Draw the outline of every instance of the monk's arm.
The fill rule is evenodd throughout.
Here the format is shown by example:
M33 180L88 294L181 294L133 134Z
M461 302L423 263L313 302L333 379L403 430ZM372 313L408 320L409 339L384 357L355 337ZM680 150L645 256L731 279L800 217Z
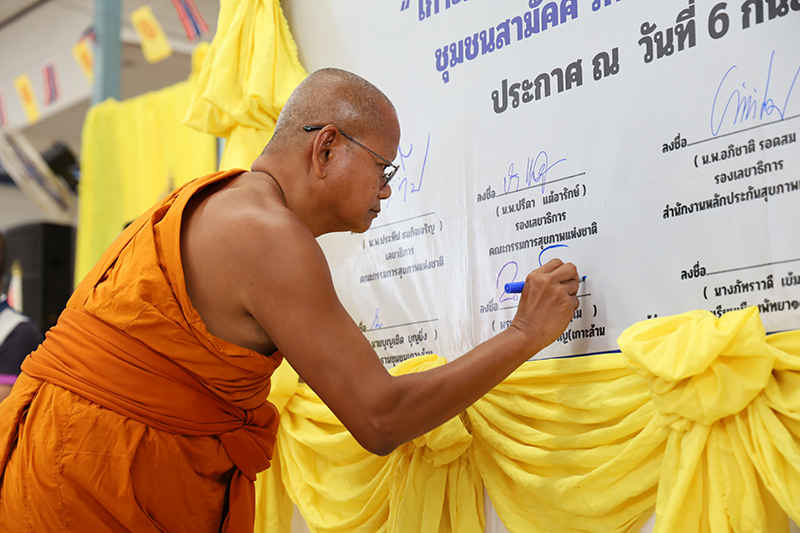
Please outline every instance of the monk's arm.
M269 252L260 252L252 246L231 254L232 265L243 289L240 296L249 313L256 319L300 376L323 400L362 446L374 453L385 454L402 444L437 427L462 411L499 383L520 365L556 339L568 324L577 305L578 276L574 266L554 261L530 275L512 326L450 363L429 371L394 377L387 372L368 341L338 300L324 255L314 239L305 229L289 224L282 228L266 227L260 236L256 227L249 235Z

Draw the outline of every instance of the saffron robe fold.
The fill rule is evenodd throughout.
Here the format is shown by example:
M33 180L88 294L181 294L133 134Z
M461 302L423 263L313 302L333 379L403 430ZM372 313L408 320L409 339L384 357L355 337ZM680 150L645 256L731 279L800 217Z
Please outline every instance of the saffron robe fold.
M178 189L126 228L80 285L42 346L23 362L23 373L9 398L0 405L0 524L12 531L198 531L253 532L256 474L270 465L278 422L277 409L267 401L271 375L283 358L277 353L267 357L211 336L186 294L180 251L180 231L183 211L191 196L209 185L242 173L241 169L207 175Z

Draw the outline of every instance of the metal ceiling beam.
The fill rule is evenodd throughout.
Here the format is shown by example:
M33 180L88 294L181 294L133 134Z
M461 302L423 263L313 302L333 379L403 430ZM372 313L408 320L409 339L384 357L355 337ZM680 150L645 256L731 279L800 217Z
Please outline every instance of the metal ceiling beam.
M20 9L1 21L0 22L0 29L10 24L29 13L35 9L46 3L51 0L34 0L24 7Z
M95 0L94 26L96 38L94 74L94 83L92 103L97 104L108 98L120 99L120 85L122 56L121 52L122 48L120 39L122 18L121 7L121 0Z

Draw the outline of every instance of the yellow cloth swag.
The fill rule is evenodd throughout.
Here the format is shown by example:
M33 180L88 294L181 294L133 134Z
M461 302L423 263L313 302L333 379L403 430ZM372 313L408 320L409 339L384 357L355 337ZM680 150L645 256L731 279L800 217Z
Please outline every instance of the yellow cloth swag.
M501 519L510 532L637 532L656 510L656 532L789 532L788 516L800 522L800 395L800 330L766 336L756 307L717 317L702 310L638 323L627 329L618 341L623 353L528 362L459 417L382 458L366 453L288 365L272 376L275 388L270 398L282 411L275 465L258 479L261 498L255 531L289 532L293 500L314 532L483 532L483 484ZM408 360L394 369L395 373L415 372L446 363L443 358L429 356Z

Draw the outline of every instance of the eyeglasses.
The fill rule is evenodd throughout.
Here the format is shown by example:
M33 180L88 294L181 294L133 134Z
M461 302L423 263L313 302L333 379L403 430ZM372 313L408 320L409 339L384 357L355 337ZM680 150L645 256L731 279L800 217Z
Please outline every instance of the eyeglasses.
M383 177L384 181L384 187L387 186L398 170L399 166L392 163L353 138L341 130L339 130L339 133L356 144L369 152L378 158L386 164L386 166ZM303 131L310 132L320 130L324 128L324 126L303 126Z

